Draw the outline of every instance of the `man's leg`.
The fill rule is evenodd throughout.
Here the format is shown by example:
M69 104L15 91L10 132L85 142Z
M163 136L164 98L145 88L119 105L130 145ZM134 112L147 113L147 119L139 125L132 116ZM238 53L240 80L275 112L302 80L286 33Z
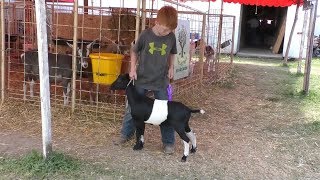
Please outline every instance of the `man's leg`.
M164 152L167 154L172 154L174 151L175 136L175 132L173 127L166 123L162 124L161 123L160 128L162 137L162 141L164 148ZM167 89L163 89L165 90L154 91L154 95L156 99L164 100L168 100L168 94Z
M124 143L130 139L131 139L135 132L135 127L133 119L131 115L131 108L129 104L128 103L124 117L121 130L121 134L120 138L116 144L120 144ZM137 92L140 94L145 94L146 90L141 88L136 88Z
M122 126L121 132L121 136L128 139L132 137L135 131L134 122L131 115L131 109L129 104L126 109L126 110L123 121Z
M129 104L126 108L125 114L123 120L121 129L121 133L120 137L116 140L114 142L115 145L119 145L124 143L131 139L133 136L135 132L135 129L134 122L131 115L131 109Z

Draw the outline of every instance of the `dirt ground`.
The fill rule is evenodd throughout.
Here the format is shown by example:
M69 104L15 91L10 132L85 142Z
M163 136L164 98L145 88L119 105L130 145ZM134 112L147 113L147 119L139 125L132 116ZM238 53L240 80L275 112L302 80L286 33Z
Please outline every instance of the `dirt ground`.
M163 155L161 146L159 127L147 125L145 137L146 142L143 151L132 151L133 141L121 146L116 146L111 142L117 137L122 121L106 122L102 120L92 120L87 117L70 117L68 112L63 110L53 110L52 116L53 136L53 150L59 150L85 160L102 165L106 169L116 172L115 179L320 179L320 132L310 133L303 130L303 125L311 120L302 110L302 104L297 100L284 98L277 90L277 86L286 85L287 69L276 65L280 63L270 60L270 65L236 64L232 83L230 87L214 85L205 87L198 92L205 94L198 104L207 111L205 115L192 115L191 126L197 135L198 151L189 157L186 163L180 162L183 150L183 144L179 137L176 138L176 152L172 155ZM12 156L24 154L34 149L41 151L41 123L40 118L29 118L40 109L23 103L18 105L13 102L7 102L0 108L0 155L7 155Z

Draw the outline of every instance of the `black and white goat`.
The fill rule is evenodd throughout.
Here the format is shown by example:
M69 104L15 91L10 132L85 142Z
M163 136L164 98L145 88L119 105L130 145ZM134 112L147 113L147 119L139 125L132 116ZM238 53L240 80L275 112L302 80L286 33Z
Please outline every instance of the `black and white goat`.
M82 57L83 60L86 64L80 67L80 69L78 69L78 76L86 78L88 78L89 88L90 88L89 91L90 104L93 104L93 79L92 64L91 60L89 56L92 51L92 48L93 44L98 40L96 39L90 43L83 48L77 47L77 56ZM67 42L65 43L71 48L73 48L73 45Z
M64 105L67 105L69 101L70 85L71 80L72 76L72 56L64 54L58 54L48 53L48 61L50 82L54 82L56 81L62 83L63 91ZM39 78L39 74L38 51L26 51L25 53L21 54L21 58L25 65L25 79L23 87L24 93L24 99L26 99L26 95L27 87L26 82L29 82L30 90L30 97L34 97L34 92L33 88L34 84ZM77 59L77 70L80 72L81 68L88 69L88 62L84 56L82 51L78 49L78 54L80 55ZM87 45L87 49L91 49L90 48L93 42ZM88 54L85 55L88 56Z
M171 101L154 99L149 98L145 95L141 95L137 93L135 87L130 79L128 74L122 74L124 75L119 75L115 82L113 82L110 88L112 90L126 90L126 94L128 99L128 102L131 108L131 114L133 118L136 128L136 143L133 149L136 150L142 150L144 143L144 137L145 123L147 123L155 125L159 125L163 123L167 123L171 125L183 140L184 146L184 152L181 161L185 162L190 152L195 153L197 148L196 143L196 136L191 130L188 123L192 113L204 113L204 110L200 109L195 110L191 109L180 102ZM190 140L192 145L190 150L189 144Z

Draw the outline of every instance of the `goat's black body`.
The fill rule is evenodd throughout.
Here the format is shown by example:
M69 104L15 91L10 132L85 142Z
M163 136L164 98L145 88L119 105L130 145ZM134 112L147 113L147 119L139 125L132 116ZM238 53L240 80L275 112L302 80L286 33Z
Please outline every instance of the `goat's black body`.
M65 81L66 84L70 79L72 75L72 57L68 55L48 53L48 62L49 70L50 82L53 82L57 77L57 80ZM26 75L25 79L26 81L30 81L32 80L37 81L39 78L39 69L38 56L38 52L32 51L26 51L24 57L25 55L25 69Z
M145 123L149 118L152 112L153 106L155 100L150 98L145 95L139 95L134 86L130 82L129 84L129 79L128 75L120 75L116 81L111 85L111 90L122 90L126 89L127 99L128 97L128 102L131 108L131 114L135 124L136 128L136 145L134 146L134 150L139 150L143 148L143 142L140 137L144 135ZM201 110L193 110L186 106L180 102L172 101L167 101L167 105L168 113L165 121L161 123L167 123L172 126L182 139L188 144L190 140L186 133L190 133L191 131L188 123L192 113L199 113ZM191 152L195 152L197 148L192 146ZM186 161L186 157L184 154L182 161Z
M58 54L48 53L49 78L50 82L61 82L63 89L64 94L67 96L68 94L68 86L71 80L72 76L72 56L63 54ZM24 61L25 67L25 80L26 82L37 81L39 78L39 71L38 52L36 51L27 51L21 56ZM81 68L80 58L77 58L77 66L78 72ZM66 104L68 102L64 102L66 106Z

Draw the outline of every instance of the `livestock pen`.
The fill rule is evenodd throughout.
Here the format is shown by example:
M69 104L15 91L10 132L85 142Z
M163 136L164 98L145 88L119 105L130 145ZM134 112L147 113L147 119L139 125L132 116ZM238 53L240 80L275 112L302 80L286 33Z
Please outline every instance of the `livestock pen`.
M201 87L223 79L232 66L232 54L234 26L235 17L224 15L219 10L203 12L173 1L150 1L140 7L130 7L121 0L118 7L108 7L102 3L94 2L91 6L83 4L77 7L72 4L67 3L47 2L47 25L49 52L55 54L78 54L77 50L69 47L66 42L73 44L74 40L83 52L88 44L93 43L89 53L122 53L123 57L119 71L106 75L115 77L119 74L128 72L130 57L129 53L132 41L134 41L142 30L153 26L158 9L164 5L170 5L177 8L180 20L188 21L190 25L188 38L184 43L192 43L191 34L195 35L196 40L203 39L205 43L193 53L188 64L188 75L170 82L173 88L173 98L181 100L191 104L195 102L201 102ZM0 20L4 22L2 37L6 37L5 44L0 47L4 55L1 58L1 100L23 101L28 104L38 106L40 102L39 91L39 82L36 82L34 87L35 97L29 97L29 91L24 99L23 85L26 74L24 60L20 58L25 51L37 49L35 11L35 6L32 1L23 0L12 2L5 2L1 4L4 12ZM123 91L111 92L108 84L94 83L89 77L85 75L84 70L80 70L74 80L76 86L71 88L75 95L68 105L63 105L63 90L58 81L52 82L50 87L52 107L70 109L75 113L91 117L100 117L104 119L113 120L121 119L124 110L126 97ZM217 53L223 52L223 55L217 56L217 65L215 71L207 71L208 66L204 61L204 44L212 45ZM91 91L91 84L93 84L93 102L90 97ZM229 45L223 48L219 45L227 41ZM192 73L189 64L194 66ZM76 20L76 32L73 25ZM196 97L190 100L186 97ZM76 33L77 39L73 38ZM76 17L73 13L78 13ZM190 92L194 96L189 96Z

